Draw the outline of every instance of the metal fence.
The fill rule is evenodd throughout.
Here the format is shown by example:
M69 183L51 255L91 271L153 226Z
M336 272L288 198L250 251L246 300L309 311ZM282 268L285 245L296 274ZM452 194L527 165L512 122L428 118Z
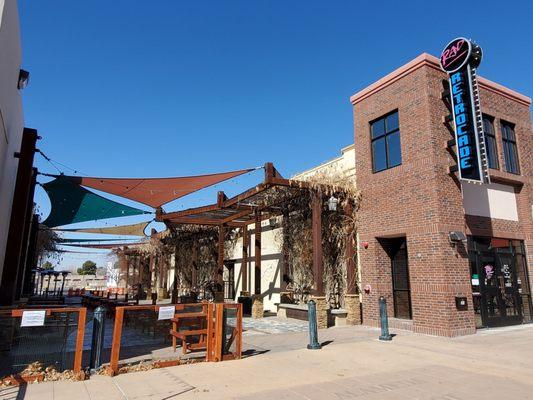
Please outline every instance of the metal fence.
M49 308L25 310L21 309L7 310L0 310L0 376L19 374L31 363L40 362L44 368L52 366L59 372L69 369L79 373L82 367L83 344L85 328L86 308L62 308ZM38 310L45 311L45 318L42 326L20 326L24 312Z

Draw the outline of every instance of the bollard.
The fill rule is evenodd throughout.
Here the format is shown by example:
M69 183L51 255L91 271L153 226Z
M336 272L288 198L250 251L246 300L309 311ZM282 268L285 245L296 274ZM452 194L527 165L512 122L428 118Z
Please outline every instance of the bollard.
M314 300L310 300L307 304L308 304L308 311L309 333L310 342L307 346L307 349L321 349L321 345L318 341L317 315L316 308L316 303Z
M94 312L93 319L93 327L91 347L90 360L90 368L92 372L100 367L102 363L101 360L102 356L102 352L104 344L105 322L106 309L102 306L98 306Z
M379 299L379 305L381 325L381 334L378 339L384 341L388 341L392 340L392 336L389 334L388 321L387 311L386 300L382 295Z

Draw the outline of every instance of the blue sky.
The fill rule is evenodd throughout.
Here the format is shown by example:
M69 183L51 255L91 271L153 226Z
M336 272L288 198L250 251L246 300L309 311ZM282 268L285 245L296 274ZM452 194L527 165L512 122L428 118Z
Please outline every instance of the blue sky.
M491 1L464 2L334 1L125 1L19 0L23 49L23 67L31 72L30 86L23 91L26 126L38 129L43 138L38 147L53 159L91 176L137 177L190 175L257 166L271 160L287 177L338 155L340 148L353 142L353 117L349 96L423 52L438 55L444 45L457 35L473 38L485 49L479 74L527 95L533 95L533 58L531 51L533 3L526 1L511 2ZM259 181L257 173L171 204L167 209L176 209L213 201L215 190L226 189L231 195ZM46 217L49 204L40 188L35 197ZM36 163L41 172L58 172L38 155Z

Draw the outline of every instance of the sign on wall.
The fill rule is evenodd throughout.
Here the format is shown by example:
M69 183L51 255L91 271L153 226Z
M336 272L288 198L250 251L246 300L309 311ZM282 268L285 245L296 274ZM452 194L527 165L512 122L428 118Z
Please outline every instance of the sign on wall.
M489 183L488 168L487 164L481 112L479 100L479 93L476 76L476 69L480 64L482 56L482 50L477 44L465 38L460 37L453 40L444 48L440 58L441 69L448 73L449 79L450 95L455 131L459 179L473 182L484 183Z

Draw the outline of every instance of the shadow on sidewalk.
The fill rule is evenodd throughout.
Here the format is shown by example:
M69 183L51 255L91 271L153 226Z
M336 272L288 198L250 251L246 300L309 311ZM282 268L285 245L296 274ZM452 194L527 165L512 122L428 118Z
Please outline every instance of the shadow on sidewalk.
M22 400L25 398L27 383L26 385L25 383L18 386L12 386L0 389L0 398L3 400Z
M242 352L242 358L246 358L264 354L270 351L271 350L261 350L249 349Z

